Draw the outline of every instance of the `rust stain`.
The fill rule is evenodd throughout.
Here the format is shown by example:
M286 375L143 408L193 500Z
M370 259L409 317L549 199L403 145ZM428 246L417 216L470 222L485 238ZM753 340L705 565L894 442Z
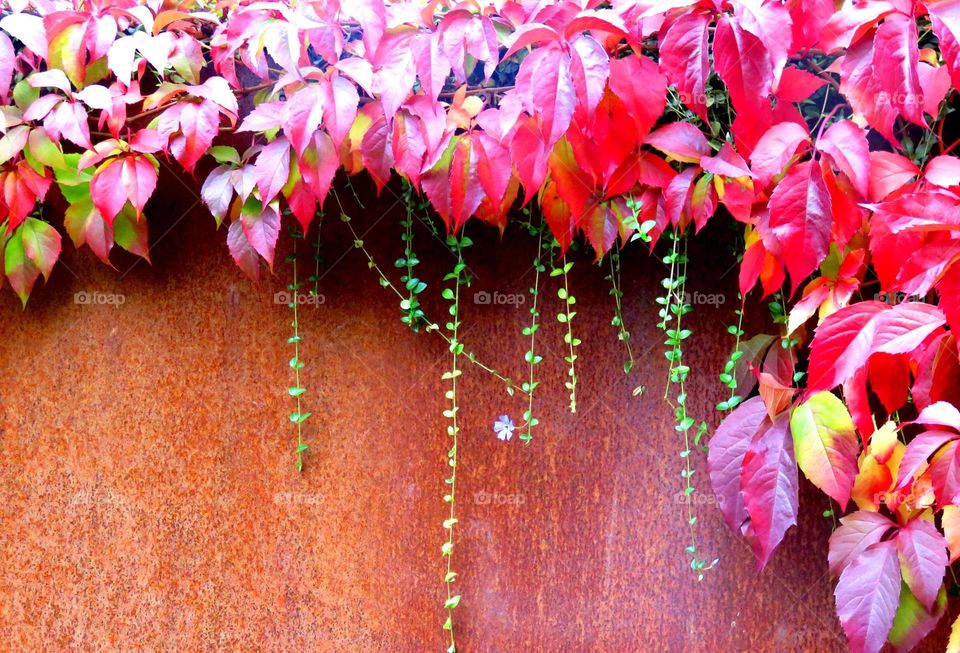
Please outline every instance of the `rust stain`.
M439 338L406 332L393 296L381 290L339 220L325 226L324 305L301 312L307 406L314 411L304 474L293 470L294 435L288 424L288 311L272 299L289 281L283 264L258 287L240 277L209 217L198 209L179 219L193 197L172 195L152 204L153 266L118 255L116 272L69 246L48 287L38 289L24 312L11 292L0 293L0 614L0 650L16 651L444 651L441 541L446 442L441 380L448 353ZM662 271L657 260L631 255L625 261L626 320L640 361L632 377L625 379L603 272L581 261L571 277L578 304L580 411L567 415L561 332L552 318L558 307L544 306L542 389L536 404L542 427L531 445L498 442L490 425L503 412L518 418L526 406L486 375L468 368L461 387L463 429L458 480L460 529L455 558L463 600L456 614L459 649L465 652L542 651L843 651L826 570L826 500L806 486L799 529L793 529L765 573L756 575L748 548L725 530L712 504L701 506L701 549L722 557L719 569L699 585L687 570L685 528L676 498L682 486L670 409L659 400L666 374L653 303ZM714 379L730 345L723 326L731 320L735 281L720 228L695 243L690 281L700 292L727 292L726 307L700 306L692 318L690 405L696 416L710 416L720 391ZM465 340L483 360L521 379L527 307L476 305L469 296L464 305ZM474 290L525 293L536 243L514 234L501 244L489 230L471 226ZM378 225L365 239L387 268L400 250L398 218L388 193L376 201L363 189L369 208L356 212L358 226ZM423 264L417 271L435 290L452 261L433 237L421 228L415 244ZM123 294L121 306L74 304L77 291ZM440 317L444 307L433 297L427 310ZM639 382L649 388L639 399L630 394ZM698 461L699 488L706 489L705 469ZM945 642L945 623L929 644Z

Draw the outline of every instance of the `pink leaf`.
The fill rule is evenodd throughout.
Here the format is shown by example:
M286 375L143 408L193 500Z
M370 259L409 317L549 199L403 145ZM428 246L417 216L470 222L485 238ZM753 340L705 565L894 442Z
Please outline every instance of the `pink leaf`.
M960 433L960 411L951 403L944 401L938 401L925 407L914 421L914 423L921 424L928 426L941 426L951 428Z
M660 38L660 66L670 83L676 87L680 94L680 100L704 120L707 120L706 93L706 84L710 71L708 44L710 17L701 13L683 13Z
M230 224L227 237L227 242L230 253L235 262L248 277L254 280L259 280L260 265L256 250L252 247L245 234L241 221L237 220Z
M280 215L273 204L263 205L254 198L249 198L243 207L241 213L242 232L251 247L268 262L268 266L272 268L276 243L279 235L280 221Z
M887 517L878 513L866 511L858 511L840 518L841 525L830 535L828 559L830 575L837 576L842 573L850 563L857 559L866 548L880 541L889 530L896 527L895 523Z
M768 105L768 98L771 92L774 80L774 72L769 53L758 38L745 30L730 17L722 16L718 21L714 37L714 68L727 87L733 106L739 112L749 112Z
M743 460L753 438L767 418L766 409L761 397L753 397L740 405L723 420L712 438L708 456L708 468L712 486L725 521L732 531L740 535L748 516L740 488L740 482Z
M944 537L932 523L916 517L899 530L896 540L902 563L903 578L914 595L931 612L940 589L948 562L947 544Z
M525 58L520 67L516 82L525 110L532 115L539 117L547 146L551 146L562 137L571 122L576 102L576 93L571 73L571 57L557 48L538 48Z
M901 579L896 544L890 540L870 545L842 572L835 592L837 613L847 637L851 653L879 653L891 628L899 601Z
M266 205L270 203L277 195L286 183L289 177L290 155L290 143L284 138L277 138L263 148L257 157L255 165L257 184L260 194L260 201Z
M833 124L817 142L816 148L829 155L838 169L847 175L862 198L868 198L870 169L869 149L865 130L849 120L843 120Z
M751 544L757 560L758 570L763 568L789 527L796 524L798 505L798 481L797 468L788 416L785 412L772 423L764 423L755 435L744 457L740 486L752 531Z
M917 68L919 59L917 26L914 17L895 13L887 16L877 30L874 41L873 68L883 94L877 101L891 103L905 119L921 126L926 126L923 116L923 91L921 87Z
M776 186L770 198L769 229L782 245L785 264L789 272L794 291L811 272L816 269L828 253L833 219L830 197L819 167L814 161L806 161L791 168L784 179Z
M783 122L774 125L759 139L750 156L751 167L761 187L766 186L776 175L780 174L797 152L801 145L809 145L809 135L803 127L793 122Z
M666 125L658 129L647 137L646 143L659 150L668 156L676 160L691 163L699 163L701 158L710 154L711 150L706 138L698 128L692 124L683 122L674 122Z

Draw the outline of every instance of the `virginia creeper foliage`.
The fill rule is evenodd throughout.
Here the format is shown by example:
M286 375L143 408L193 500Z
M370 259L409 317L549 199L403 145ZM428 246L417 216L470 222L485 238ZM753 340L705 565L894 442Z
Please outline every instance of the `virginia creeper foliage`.
M176 165L200 179L202 196L238 265L251 277L272 266L283 215L289 210L306 233L338 172L368 174L381 189L395 173L424 195L452 233L473 217L504 231L511 209L535 202L562 251L581 237L600 258L641 230L655 243L666 230L699 231L714 218L739 223L744 235L738 287L749 304L781 290L790 299L780 333L742 356L740 388L758 387L726 417L711 442L708 468L727 524L750 543L762 568L796 519L801 473L845 513L830 542L829 566L837 580L836 611L853 651L878 651L888 639L900 650L912 648L945 613L945 571L960 555L960 370L954 328L960 324L960 161L942 135L960 79L960 0L762 0L562 1L342 0L177 2L5 0L0 5L0 240L4 277L25 304L38 276L49 277L62 250L62 233L39 209L53 192L67 201L61 229L108 264L113 245L147 256L149 198L156 192L161 165Z

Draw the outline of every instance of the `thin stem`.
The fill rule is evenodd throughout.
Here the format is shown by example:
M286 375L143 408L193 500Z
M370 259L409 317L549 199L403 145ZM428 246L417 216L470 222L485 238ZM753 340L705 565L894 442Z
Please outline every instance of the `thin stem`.
M394 292L401 301L406 298L384 272L366 248L363 241L354 228L348 215L344 213L340 217L347 225L354 238L354 244L356 248L361 250L368 259L368 267L376 272L380 278L381 286ZM470 363L490 374L505 384L509 393L519 392L524 395L530 394L516 387L513 381L509 378L504 376L478 359L472 351L467 351L462 354ZM443 333L439 325L424 315L425 331L439 334L449 345L451 341L450 337Z
M451 447L448 453L448 463L451 468L451 475L448 481L450 486L449 497L449 516L444 524L448 533L448 538L443 550L447 559L445 581L447 592L446 606L448 617L444 627L450 632L450 646L448 651L452 653L456 651L453 623L453 611L459 603L459 596L455 595L453 585L457 575L453 570L454 527L457 522L455 515L456 484L458 449L458 419L457 382L459 374L458 359L463 347L458 342L459 325L459 302L462 270L464 269L462 252L459 246L457 248L458 260L453 277L454 285L451 312L452 321L449 325L451 329L451 389L448 395L452 405L448 414L451 420L451 425L448 431L452 439Z
M565 339L569 348L569 357L568 361L569 365L567 387L570 391L570 401L569 408L571 413L576 413L576 387L577 383L575 371L575 361L577 357L574 352L575 342L572 330L572 324L573 314L570 310L570 298L568 279L568 267L565 253L563 259L563 267L564 295L563 299L565 303L567 334Z
M532 440L532 430L539 422L533 415L534 390L538 384L535 380L535 367L542 359L535 354L536 332L539 328L539 313L538 309L539 297L539 282L540 274L544 267L540 258L543 250L543 224L537 229L538 237L537 255L534 261L535 278L533 287L530 289L532 297L531 318L531 324L529 328L530 344L526 357L529 367L529 379L521 388L528 393L528 405L524 418L526 431L520 435L520 439L527 444Z

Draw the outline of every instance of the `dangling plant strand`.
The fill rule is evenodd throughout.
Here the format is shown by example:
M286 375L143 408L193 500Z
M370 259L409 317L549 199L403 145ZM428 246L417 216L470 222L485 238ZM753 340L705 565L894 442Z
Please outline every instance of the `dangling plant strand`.
M313 244L315 269L313 274L308 277L308 282L313 283L309 291L310 296L315 298L319 297L319 291L320 269L324 260L321 253L322 247L322 242L321 235L324 217L324 212L321 210L318 215L318 223L316 240Z
M449 335L449 349L452 354L450 371L443 374L442 379L450 381L451 387L445 394L451 406L442 413L450 422L446 431L451 440L451 446L447 454L450 476L444 480L450 487L443 500L449 504L449 517L442 523L448 537L441 548L443 555L446 559L446 571L444 579L447 591L444 607L447 611L447 618L443 627L450 635L450 645L447 653L456 653L453 620L453 611L459 604L461 595L455 593L453 584L458 574L453 569L454 527L457 522L455 514L459 424L458 419L457 380L462 372L458 366L459 357L463 354L463 344L458 341L460 322L459 310L460 290L461 286L470 284L470 276L464 273L466 266L463 260L462 250L472 244L469 238L463 234L459 240L454 234L447 238L447 244L457 253L457 261L453 271L444 276L444 281L453 281L453 287L443 288L442 297L450 302L449 310L450 319L444 326Z
M289 417L290 421L296 426L297 444L295 452L296 458L295 462L298 473L303 471L303 453L308 449L308 445L303 439L302 426L312 413L302 411L302 397L305 391L300 381L300 370L305 366L300 357L299 344L301 340L299 329L299 317L298 313L299 295L303 283L298 280L297 247L297 241L303 238L304 234L296 228L291 228L288 232L293 242L293 251L285 258L291 265L293 274L292 283L287 286L290 300L288 306L292 311L292 319L291 326L294 334L288 338L288 344L292 344L294 348L294 354L288 363L294 373L294 385L288 388L288 394L295 399L296 407Z
M610 323L617 329L617 337L624 345L627 357L623 367L625 374L629 374L636 363L630 343L630 334L624 324L622 309L622 299L623 295L621 282L620 255L619 250L611 249L609 258L610 271L606 278L611 284L610 295L615 299L615 314Z
M389 278L377 263L352 225L350 216L345 213L341 213L341 219L348 227L354 239L354 247L362 252L367 259L368 268L378 274L380 287L391 290L401 300L406 297ZM462 356L472 364L500 380L506 387L508 394L512 395L517 391L527 394L516 386L512 379L504 376L478 359L472 351L465 350ZM428 316L423 316L424 331L437 333L450 345L450 337L440 329L440 325L430 320Z
M738 319L736 325L727 326L727 332L735 337L735 344L733 350L725 363L723 371L719 376L720 381L730 389L730 396L716 405L716 410L721 411L732 410L742 402L743 397L737 394L737 381L735 370L737 363L742 357L743 353L740 349L741 338L745 334L742 328L745 303L743 297L738 294L741 304L740 308L735 311Z
M420 263L413 249L413 227L414 213L416 206L416 197L414 187L404 179L403 196L405 211L405 217L401 222L404 231L401 237L404 244L403 256L395 261L395 267L405 269L405 273L400 278L408 292L408 296L400 301L400 308L403 313L401 321L416 332L425 321L425 316L418 297L426 288L427 284L413 275L413 268Z
M531 235L538 235L537 255L534 259L532 265L535 274L533 286L528 289L532 299L530 311L531 317L531 324L523 329L522 334L530 337L530 345L524 357L529 367L529 378L521 386L522 390L528 394L528 407L523 414L524 424L520 439L527 444L531 441L533 428L539 424L539 420L533 416L533 408L534 392L539 383L535 378L535 368L544 358L535 352L536 333L540 328L539 317L539 285L540 273L547 271L541 259L544 247L543 242L543 223L538 227L528 224Z
M690 542L685 551L691 558L690 567L701 581L705 572L717 565L717 559L709 563L699 556L696 534L697 517L694 513L693 497L695 490L692 479L695 472L690 457L693 445L698 447L707 429L706 423L702 421L692 439L690 433L696 421L687 414L687 398L685 383L690 371L688 366L684 364L682 343L693 333L682 326L683 316L692 312L692 305L686 301L687 262L686 241L683 235L670 231L668 236L672 243L671 251L662 261L669 266L669 275L660 282L666 291L664 296L656 299L661 306L659 327L668 336L664 343L668 348L665 355L669 363L668 381L663 397L675 410L675 430L683 436L683 449L679 452L684 464L680 474L684 482L683 495ZM676 386L676 395L671 401L670 390L672 386ZM679 248L679 243L683 239L683 252Z
M564 357L564 361L568 363L567 380L564 385L569 391L569 409L571 413L576 413L576 390L577 382L575 364L577 357L574 349L581 344L581 340L573 336L572 321L577 312L570 309L576 303L576 299L569 291L568 275L574 263L568 262L564 254L561 267L555 267L551 256L551 277L563 276L563 286L557 290L558 297L564 302L563 311L557 314L557 321L567 326L567 331L564 337L564 342L568 345L569 355ZM560 246L554 239L551 250Z

